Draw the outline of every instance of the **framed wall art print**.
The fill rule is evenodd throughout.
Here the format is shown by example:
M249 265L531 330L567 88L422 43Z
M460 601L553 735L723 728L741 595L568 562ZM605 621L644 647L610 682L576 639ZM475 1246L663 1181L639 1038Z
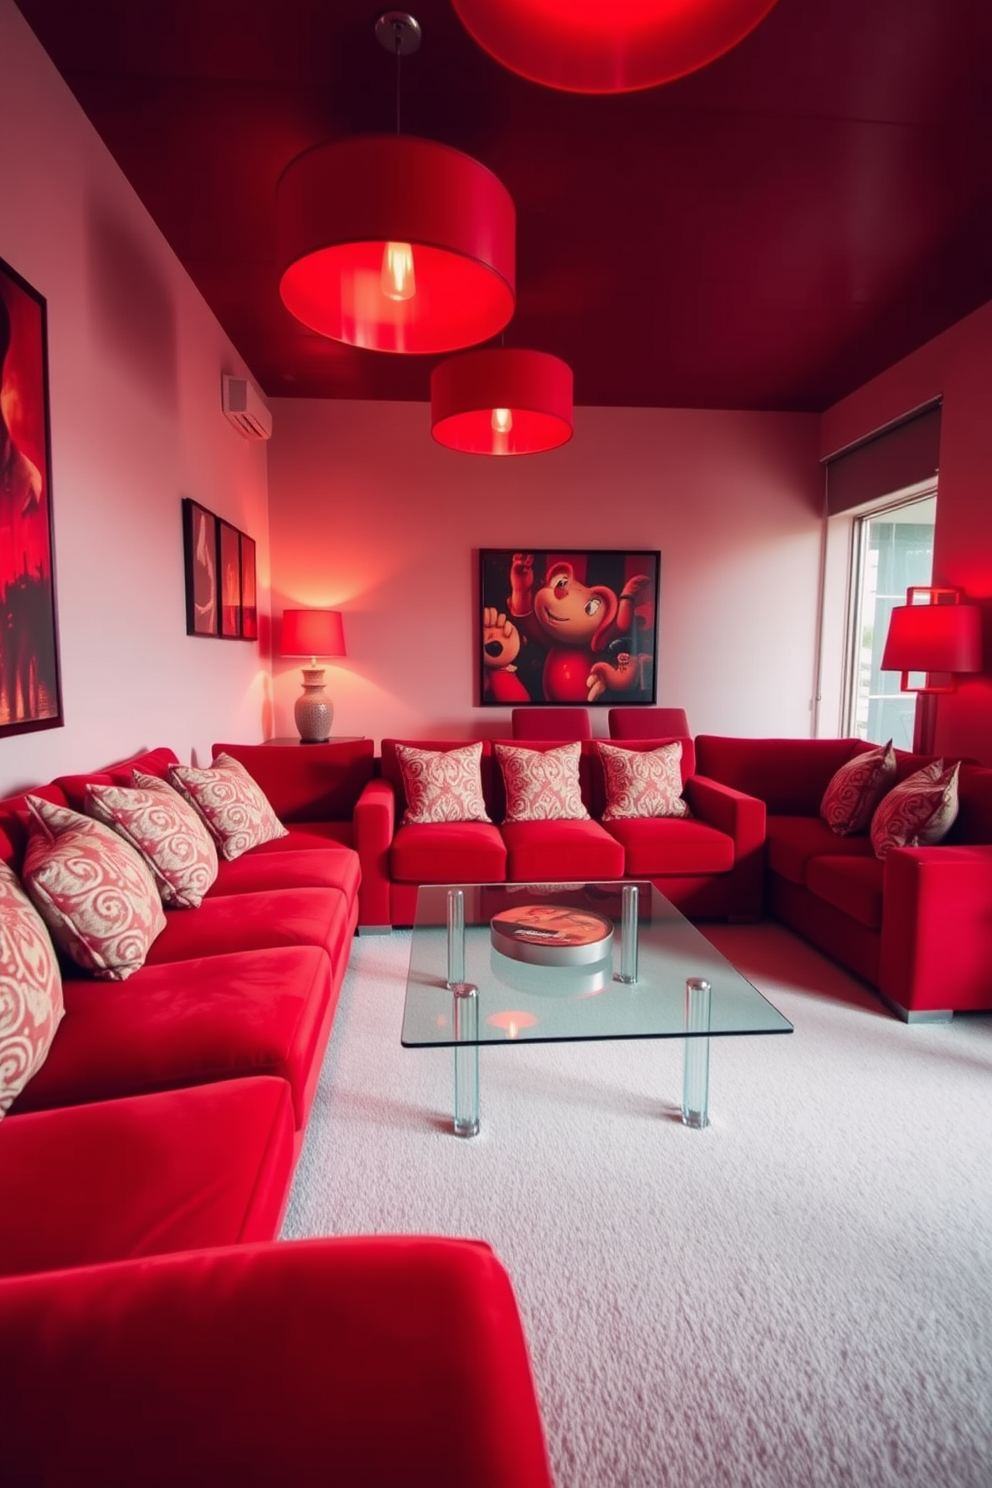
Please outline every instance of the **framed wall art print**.
M604 706L656 702L657 620L661 553L644 550L537 549L536 548L480 549L480 704L493 706L558 704Z
M6 263L0 259L0 737L63 725L58 640L51 488L51 451L48 389L46 300Z

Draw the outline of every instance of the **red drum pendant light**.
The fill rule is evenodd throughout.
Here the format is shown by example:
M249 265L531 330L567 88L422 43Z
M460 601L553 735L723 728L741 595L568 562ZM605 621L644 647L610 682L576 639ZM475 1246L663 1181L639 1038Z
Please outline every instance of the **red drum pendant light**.
M529 350L497 348L471 352L445 360L435 367L431 380L432 437L447 448L467 453L487 455L517 455L537 453L557 448L572 438L573 373L566 363L551 354Z
M428 140L400 134L397 101L397 132L316 146L291 161L277 185L277 246L281 297L291 315L319 334L357 347L400 353L441 353L477 344L497 334L510 320L515 306L515 208L506 187L485 167L460 151ZM385 46L395 42L396 60L419 45L420 29L412 17L390 11L377 22L377 35Z
M608 5L599 0L452 0L454 9L475 41L499 63L529 80L560 90L591 94L621 93L653 87L696 71L732 49L748 35L774 7L778 0L611 0Z

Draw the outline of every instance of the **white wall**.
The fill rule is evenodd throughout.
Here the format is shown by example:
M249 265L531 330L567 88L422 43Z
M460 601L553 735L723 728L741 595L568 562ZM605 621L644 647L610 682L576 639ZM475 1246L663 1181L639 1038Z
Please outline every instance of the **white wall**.
M552 546L657 548L662 552L658 702L687 707L693 732L806 735L810 734L823 477L818 461L819 419L806 415L578 407L573 442L547 455L510 459L464 456L442 449L430 437L428 404L276 400L269 463L274 630L283 607L323 605L344 609L348 658L327 671L337 734L464 736L507 731L509 710L476 707L477 573L479 547ZM276 733L292 734L292 705L300 689L299 663L274 659ZM597 733L605 732L605 713L593 716Z
M47 299L56 573L65 727L0 738L0 795L71 770L92 768L146 745L169 744L185 759L222 737L259 738L268 730L269 674L258 643L192 639L185 634L181 497L192 496L257 539L261 608L266 614L269 572L265 446L245 441L221 415L221 371L246 374L245 367L13 4L0 1L0 256Z

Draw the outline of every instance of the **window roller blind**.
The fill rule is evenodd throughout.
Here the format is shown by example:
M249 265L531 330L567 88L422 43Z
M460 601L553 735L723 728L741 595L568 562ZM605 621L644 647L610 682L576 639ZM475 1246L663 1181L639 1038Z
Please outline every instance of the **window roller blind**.
M835 515L933 478L938 470L941 408L937 402L826 462L827 509L829 515Z

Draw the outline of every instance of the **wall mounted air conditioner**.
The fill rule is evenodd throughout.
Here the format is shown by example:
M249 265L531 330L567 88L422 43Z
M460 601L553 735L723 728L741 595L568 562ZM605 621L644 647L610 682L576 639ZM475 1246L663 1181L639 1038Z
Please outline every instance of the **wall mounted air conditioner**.
M272 415L251 383L246 379L224 374L222 378L222 405L224 413L244 437L256 440L268 440L272 433Z

